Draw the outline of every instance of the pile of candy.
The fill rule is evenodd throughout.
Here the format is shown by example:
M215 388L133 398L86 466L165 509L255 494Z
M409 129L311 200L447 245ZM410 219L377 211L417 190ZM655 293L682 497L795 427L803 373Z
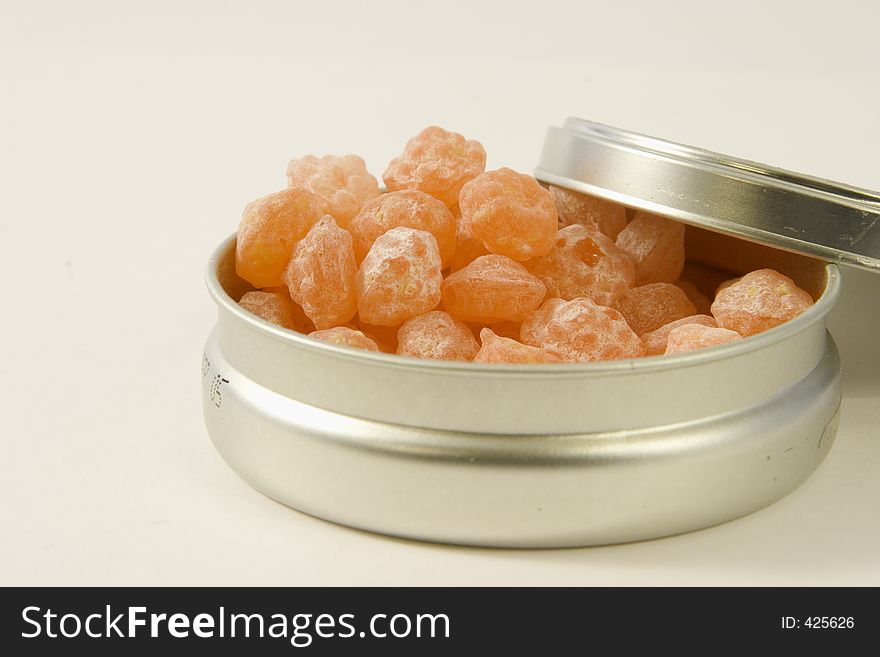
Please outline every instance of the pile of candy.
M805 311L814 300L788 277L766 268L720 285L713 302L691 282L680 280L685 260L684 225L639 211L628 221L625 207L558 187L543 188L533 177L505 168L485 172L486 154L480 143L432 126L412 138L384 172L385 194L359 156L306 156L288 164L288 188L255 201L244 209L236 245L236 273L259 290L243 294L239 305L265 320L334 344L419 358L498 363L587 362L683 352L727 343L774 327Z

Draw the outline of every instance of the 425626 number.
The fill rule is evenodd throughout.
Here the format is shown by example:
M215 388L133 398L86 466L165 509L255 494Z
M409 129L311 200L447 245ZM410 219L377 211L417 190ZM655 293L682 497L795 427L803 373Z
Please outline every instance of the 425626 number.
M834 616L813 616L800 619L792 616L783 616L781 620L781 626L785 629L797 629L801 628L812 629L852 629L854 626L854 617Z

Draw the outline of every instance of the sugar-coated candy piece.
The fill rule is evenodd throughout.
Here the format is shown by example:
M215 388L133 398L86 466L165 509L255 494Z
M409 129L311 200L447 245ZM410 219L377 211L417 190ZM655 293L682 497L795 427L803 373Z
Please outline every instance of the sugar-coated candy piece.
M290 296L288 287L285 285L275 287L271 287L263 288L263 292L270 292L282 295L285 300L290 304L292 311L293 324L291 328L296 331L302 333L307 334L316 330L315 325L305 313L300 305L293 301Z
M284 280L294 301L298 303L319 330L341 325L352 319L357 311L356 284L357 269L351 236L345 229L338 227L334 219L329 214L316 223L301 241L295 245L290 261L284 275Z
M686 261L680 278L675 284L687 282L693 284L699 292L706 296L711 306L711 300L714 298L718 285L730 278L730 272L718 268L690 261Z
M520 322L533 310L539 306L546 294L546 287L538 278L529 273L523 265L505 256L492 254L480 257L462 269L449 275L442 284L442 301L444 309L459 320L489 324L506 321Z
M630 256L635 265L636 275L636 285L661 282L672 283L680 277L685 262L684 235L685 229L683 224L661 217L638 211L635 216L617 236L616 245Z
M256 200L246 206L240 223L236 245L236 272L242 278L259 288L283 285L282 276L286 268L294 246L326 212L323 199L303 189L287 189Z
M271 323L290 329L294 328L293 308L291 302L282 294L260 291L252 291L244 294L239 301L239 305L246 310Z
M682 318L697 314L695 307L680 288L668 283L654 283L636 287L626 292L612 306L621 313L635 333L639 336L658 329L668 323Z
M645 348L646 355L655 355L665 353L670 332L680 326L688 324L698 324L709 327L715 328L717 325L714 318L708 315L702 314L697 314L668 323L653 331L646 333L641 336L642 343Z
M359 263L363 261L376 239L395 227L405 227L425 231L433 235L439 248L444 269L453 256L455 249L457 227L455 217L442 202L418 190L403 190L384 194L367 203L351 221L349 228L354 240L355 255Z
M434 310L409 319L402 324L398 331L398 341L397 354L426 359L472 361L480 347L470 329L462 322L455 319L446 312Z
M475 336L479 336L483 328L490 328L495 335L519 341L520 335L521 323L517 322L506 321L493 323L489 326L478 323L468 323L468 324Z
M376 178L367 171L365 162L360 156L350 154L341 156L327 155L319 158L313 155L291 160L287 167L288 187L306 189L324 200L327 213L333 216L339 226L345 227L365 203L379 195L379 186Z
M600 305L609 306L623 293L633 287L635 280L635 268L629 256L615 246L614 242L602 233L579 224L573 224L559 231L553 248L545 255L523 263L529 271L542 280L547 287L548 297L558 297L568 300L580 297L588 297Z
M377 344L381 351L392 354L396 353L398 342L397 335L398 327L382 326L364 323L357 315L353 321L354 326Z
M720 327L730 329L744 336L750 336L777 326L801 314L813 304L813 299L807 292L797 286L792 279L772 269L760 269L720 287L711 309Z
M596 228L614 241L627 222L625 207L614 202L552 185L549 185L549 191L556 205L561 227L577 224Z
M736 283L740 281L742 277L739 277L727 280L720 282L715 291L715 296L716 296L725 289Z
M542 349L566 362L586 362L639 357L645 353L641 342L620 313L614 309L596 304L591 299L581 298L569 301L553 298L544 302L542 306L527 317L521 328L521 339L523 343Z
M449 264L449 268L452 273L461 269L472 262L480 256L489 255L489 252L481 240L475 237L471 231L468 223L459 216L457 220L456 245L454 254Z
M698 313L705 315L710 314L711 300L704 294L691 282L683 280L677 280L674 284L682 290L688 298L694 305Z
M309 337L324 341L340 346L345 346L373 351L379 351L379 348L375 342L366 336L361 331L345 326L341 326L333 328L315 331L309 334Z
M417 189L443 201L451 210L457 207L462 186L485 170L486 152L479 142L466 139L461 135L436 126L430 126L408 141L402 154L391 161L383 175L383 180L390 191L405 189Z
M489 328L483 328L480 333L481 346L473 362L495 364L530 364L557 363L561 362L559 358L539 348L523 344L517 340L497 335Z
M671 354L692 351L724 344L742 339L741 335L734 331L724 328L707 326L700 324L686 324L675 328L669 334L665 354Z
M544 255L551 249L554 243L558 226L556 206L549 192L538 184L533 177L506 168L483 173L463 186L460 196L460 207L463 219L468 222L473 235L481 240L490 252L521 261Z
M434 309L440 301L440 286L442 281L440 257L437 241L431 233L401 226L390 230L376 240L360 267L357 278L358 312L360 319L366 323L384 326L397 326L409 318Z

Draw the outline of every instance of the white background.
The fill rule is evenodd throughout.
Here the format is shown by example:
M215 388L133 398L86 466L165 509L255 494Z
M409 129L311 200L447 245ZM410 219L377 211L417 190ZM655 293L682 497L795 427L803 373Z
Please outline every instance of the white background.
M249 489L215 454L200 419L200 347L216 316L202 283L203 268L214 245L235 229L244 203L283 186L286 160L308 153L360 153L377 176L412 134L433 122L484 142L491 168L504 165L528 172L536 163L545 127L574 115L880 190L880 59L877 3L742 2L733 3L441 2L8 2L0 0L0 275L4 284L0 335L0 584L880 584L880 440L879 276L846 271L844 296L831 321L845 360L845 397L839 438L827 461L801 489L770 508L720 527L672 538L622 546L548 551L463 549L389 539L336 526L289 510Z

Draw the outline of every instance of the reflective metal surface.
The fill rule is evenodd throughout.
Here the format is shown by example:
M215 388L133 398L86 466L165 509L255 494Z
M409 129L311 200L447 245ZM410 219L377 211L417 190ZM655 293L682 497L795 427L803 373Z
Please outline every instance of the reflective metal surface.
M752 406L786 390L793 383L810 373L826 350L824 318L840 291L837 268L809 259L786 260L769 251L760 261L784 271L819 300L805 313L775 330L718 348L683 354L585 364L509 366L420 360L333 346L265 322L240 308L235 300L248 288L234 273L234 238L229 238L216 252L208 273L208 288L220 308L217 338L225 358L241 373L273 391L318 408L367 419L422 428L483 433L540 434L613 431L691 421ZM730 257L729 267L748 255L733 259L744 243L730 238L720 243L707 242L705 248ZM691 239L694 258L705 240Z
M616 201L623 204L762 243L866 269L880 271L880 193L795 173L571 117L562 128L549 128L535 176L540 180Z
M645 539L692 530L739 517L771 503L795 489L821 463L834 441L839 405L839 362L832 340L816 368L786 391L750 408L688 423L637 430L580 434L523 436L445 432L360 419L306 405L273 392L241 374L224 359L215 333L207 342L203 374L204 412L210 436L223 458L244 480L270 497L313 515L358 528L411 538L461 544L510 547L556 547L600 544Z
M273 326L242 310L235 301L250 287L234 274L234 236L218 247L209 266L206 282L219 310L218 325L206 344L202 367L204 413L210 436L228 464L255 488L302 511L359 528L413 538L476 545L544 547L611 543L666 535L715 524L757 510L790 492L818 466L833 441L840 398L839 360L824 321L840 290L837 267L696 229L688 229L689 254L699 263L718 266L735 273L757 261L783 270L818 299L814 306L793 321L747 340L688 354L579 365L509 366L424 361L337 347Z

